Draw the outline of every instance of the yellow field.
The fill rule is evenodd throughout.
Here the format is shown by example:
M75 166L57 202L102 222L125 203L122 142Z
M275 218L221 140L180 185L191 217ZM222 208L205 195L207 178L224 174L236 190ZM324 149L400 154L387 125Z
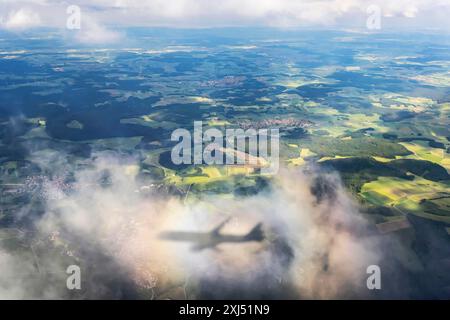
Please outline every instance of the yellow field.
M448 170L450 170L450 156L442 149L425 146L419 143L411 142L400 142L403 146L413 153L413 155L406 156L402 157L396 157L399 158L405 158L414 159L425 160L436 163L444 167Z
M227 175L231 176L234 175L246 175L252 173L253 173L254 169L250 167L242 166L236 166L232 165L226 167L226 171Z
M209 121L208 122L208 126L225 126L230 125L230 122L225 120L221 120L213 119Z
M290 164L296 166L301 166L305 164L306 163L304 159L302 157L298 157L298 158L289 159L287 160L288 164Z
M381 96L371 96L372 104L376 107L382 107L388 105L389 109L406 110L416 112L422 112L428 109L434 105L435 101L429 98L423 97L415 97L400 95L398 94L388 93Z
M379 162L389 162L393 160L391 159L382 157L374 156L372 158Z
M296 158L292 158L287 160L288 165L301 166L305 164L308 157L316 156L316 153L312 152L310 149L306 148L301 148L299 154L300 156ZM295 145L292 144L288 146L296 148L299 146Z
M428 84L435 86L442 87L446 87L450 86L450 72L446 72L448 73L437 73L426 75L421 75L413 77L411 78L414 80Z
M207 97L195 96L189 98L194 102L202 103L206 103L210 104L214 103L214 100L211 99Z
M203 174L205 174L209 176L207 177L213 178L217 178L222 177L222 175L218 168L213 166L206 166L201 168Z
M177 175L174 171L166 175L166 180L167 182L179 185L202 184L226 180L231 176L236 175L248 175L253 173L254 169L255 168L243 165L221 167L209 166L201 166L201 175L193 176L182 177Z
M414 214L428 219L432 219L438 221L445 221L450 222L450 217L446 217L424 212L420 206L421 199L432 199L440 196L450 190L450 185L447 183L433 182L416 176L413 181L409 181L392 177L380 177L375 181L364 184L361 190L360 195L369 202L376 205L390 206L394 206L399 209L403 209Z
M336 155L338 156L328 157L330 156L323 157L318 160L318 162L322 162L327 160L340 159L349 158L353 158L350 156L342 156Z
M309 157L316 156L316 153L312 152L310 149L306 148L302 148L300 152L300 157L304 159Z
M448 184L430 181L417 176L413 181L410 181L393 177L380 177L375 181L364 184L361 189L361 193L371 192L375 192L384 196L390 200L389 205L404 198L417 202L418 202L422 199L431 198L435 195L444 192L448 192L449 188Z
M316 108L311 109L311 112L330 116L334 116L331 124L327 123L326 129L330 132L331 136L336 137L341 136L345 134L349 131L354 131L370 127L374 129L378 132L384 133L389 131L388 127L384 126L383 122L378 114L369 115L363 114L341 113L335 109L329 108L316 107ZM336 116L342 116L347 118L345 119L340 119Z

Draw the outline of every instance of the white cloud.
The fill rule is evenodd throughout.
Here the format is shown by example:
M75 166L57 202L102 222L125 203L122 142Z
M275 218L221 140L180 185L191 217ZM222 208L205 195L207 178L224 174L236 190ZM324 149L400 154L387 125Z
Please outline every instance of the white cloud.
M212 2L208 0L119 0L112 3L105 0L97 0L96 4L104 10L108 11L110 19L114 19L119 24L147 25L190 26L230 26L255 25L278 26L334 26L355 24L355 27L364 27L366 23L359 25L361 21L365 21L367 17L366 8L371 5L378 5L385 17L391 17L390 22L396 24L403 24L402 18L415 18L421 16L418 20L408 19L410 25L419 24L424 27L443 23L435 18L437 8L442 12L450 13L450 1L444 0L399 0L395 1L385 0L249 0L223 0L219 2Z
M1 26L6 29L13 30L21 30L36 27L41 25L41 19L38 13L26 8L21 8L21 9L10 11L6 18L2 17L2 21Z
M410 18L414 18L416 15L418 11L417 7L413 6L410 6L406 8L403 12L404 16Z
M81 9L82 16L87 15L96 21L98 25L119 27L140 26L197 27L241 26L309 27L346 28L365 28L368 16L367 11L368 6L375 5L380 7L383 19L382 25L387 28L399 26L425 29L434 28L449 29L450 1L446 0L399 0L395 1L385 0L223 0L219 1L201 0L120 0L111 1L107 0L75 0L67 2L48 0L24 0L20 1L0 0L0 12L18 11L23 7L31 8L33 13L41 20L44 25L55 27L64 28L67 17L66 8L70 5L78 5ZM105 39L113 34L106 35L104 28L96 28L99 36L103 34ZM18 15L18 21L28 20ZM93 34L92 41L97 39Z
M122 39L122 34L118 32L111 30L91 19L92 18L83 17L82 20L81 28L78 32L75 38L79 42L86 44L107 44L114 43Z

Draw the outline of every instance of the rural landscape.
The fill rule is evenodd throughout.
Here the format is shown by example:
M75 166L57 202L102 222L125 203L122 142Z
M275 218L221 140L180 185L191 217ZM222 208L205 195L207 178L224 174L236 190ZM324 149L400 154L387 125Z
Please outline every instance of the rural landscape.
M0 298L128 299L307 298L450 299L450 49L450 37L430 32L389 33L319 30L285 30L257 27L204 29L128 28L126 42L110 45L82 45L65 40L52 31L33 30L17 34L0 30ZM261 173L262 164L174 164L170 155L177 142L170 138L173 131L182 128L192 132L195 121L202 121L203 129L279 129L279 172L269 175ZM382 276L382 290L367 290L367 266L379 265ZM66 290L67 267L73 265L81 267L81 290Z

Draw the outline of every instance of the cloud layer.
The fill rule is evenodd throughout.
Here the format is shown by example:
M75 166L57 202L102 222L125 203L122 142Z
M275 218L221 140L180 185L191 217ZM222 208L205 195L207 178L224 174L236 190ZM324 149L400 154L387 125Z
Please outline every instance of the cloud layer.
M91 1L79 0L69 2L49 0L27 0L19 1L1 0L0 11L4 13L2 26L6 28L19 27L33 27L41 24L48 26L64 28L67 17L66 8L70 5L78 5L84 15L95 21L97 25L118 27L139 26L200 27L241 26L302 27L349 28L365 28L368 15L367 8L374 5L380 8L383 26L388 29L398 27L429 29L437 28L449 30L448 16L450 15L450 3L445 0L400 0L396 1L382 0L265 0L224 0L216 3L206 0L175 0L171 1L155 0L118 0L114 1L98 0Z
M135 180L137 170L133 161L98 154L93 163L84 169L76 171L72 188L62 190L61 180L57 177L45 181L45 195L58 195L45 197L45 215L34 220L34 232L24 237L24 248L32 248L28 256L25 249L15 251L5 246L0 247L0 298L69 298L74 294L81 294L83 298L126 298L141 297L139 293L148 298L328 298L369 297L370 293L366 286L366 269L369 265L378 264L381 258L380 241L370 233L356 206L343 190L337 176L326 173L293 171L281 173L271 189L254 196L236 199L211 196L186 204L178 197L151 192ZM265 241L239 244L221 244L216 248L197 252L191 250L192 243L180 243L161 240L159 236L164 231L208 231L228 217L232 218L222 231L227 234L245 234L256 224L262 221L266 235ZM80 265L82 272L82 291L73 293L65 288L66 268L72 264Z

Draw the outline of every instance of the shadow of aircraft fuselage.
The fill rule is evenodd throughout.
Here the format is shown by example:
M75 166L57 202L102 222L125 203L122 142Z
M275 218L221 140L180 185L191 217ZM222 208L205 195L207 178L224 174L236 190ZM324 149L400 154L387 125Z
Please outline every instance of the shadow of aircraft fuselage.
M262 228L262 223L258 224L245 235L240 235L222 234L220 231L229 220L225 220L220 225L209 232L186 232L180 231L164 232L160 234L160 238L164 240L188 242L192 242L194 244L191 250L198 251L208 248L213 248L222 243L234 243L253 242L251 241L259 242L264 239L264 234Z

